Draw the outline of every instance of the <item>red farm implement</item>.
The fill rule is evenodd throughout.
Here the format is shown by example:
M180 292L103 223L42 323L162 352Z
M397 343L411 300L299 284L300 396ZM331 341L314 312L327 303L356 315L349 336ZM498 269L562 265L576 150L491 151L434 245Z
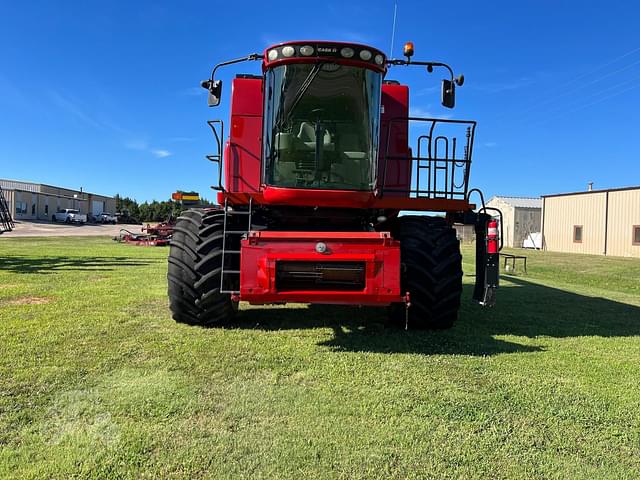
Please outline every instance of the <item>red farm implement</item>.
M147 224L147 226L142 228L142 233L134 233L127 229L121 229L119 235L113 239L117 241L140 246L169 246L173 234L175 223L168 221L170 222L164 222L154 225Z

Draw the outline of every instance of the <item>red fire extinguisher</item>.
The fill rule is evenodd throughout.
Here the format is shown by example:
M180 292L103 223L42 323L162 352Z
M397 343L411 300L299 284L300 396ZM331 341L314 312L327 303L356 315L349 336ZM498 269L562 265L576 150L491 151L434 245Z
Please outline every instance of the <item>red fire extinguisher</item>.
M498 225L496 219L490 219L487 224L487 254L498 254Z

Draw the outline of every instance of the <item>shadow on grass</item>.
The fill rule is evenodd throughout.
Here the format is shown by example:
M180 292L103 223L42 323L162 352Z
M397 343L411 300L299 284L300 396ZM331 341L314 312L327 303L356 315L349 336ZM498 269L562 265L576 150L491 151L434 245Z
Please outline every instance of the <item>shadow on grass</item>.
M127 257L79 257L57 256L38 257L16 256L5 258L0 258L0 269L14 273L32 273L49 274L58 271L90 270L93 271L111 271L123 267L148 265L154 261L150 259L134 259Z
M252 308L240 312L233 327L270 331L311 328L332 328L333 339L321 343L337 351L438 354L489 355L508 353L542 351L543 347L511 342L494 337L510 335L531 338L546 336L559 338L585 336L615 337L640 335L640 308L606 299L586 296L536 284L515 277L504 277L513 285L506 285L499 290L498 305L488 310L470 303L472 286L465 286L459 320L451 330L443 331L405 330L387 325L385 309L314 305L308 308L298 307L271 309Z

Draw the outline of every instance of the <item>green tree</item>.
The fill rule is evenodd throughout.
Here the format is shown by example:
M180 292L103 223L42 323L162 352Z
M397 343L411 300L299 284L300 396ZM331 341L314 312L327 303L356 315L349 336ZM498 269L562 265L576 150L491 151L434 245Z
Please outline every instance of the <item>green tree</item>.
M162 201L153 200L149 202L146 201L140 204L134 199L116 194L115 198L116 202L116 211L131 216L144 223L153 222L160 222L169 220L171 218L176 219L187 207L178 202L172 200ZM213 203L203 198L199 206L207 208L215 205Z

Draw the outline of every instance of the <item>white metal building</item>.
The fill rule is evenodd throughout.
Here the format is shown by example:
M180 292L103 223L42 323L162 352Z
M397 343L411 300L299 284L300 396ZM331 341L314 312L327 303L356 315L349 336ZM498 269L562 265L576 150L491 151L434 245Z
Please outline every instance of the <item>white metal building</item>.
M493 196L487 204L487 207L499 208L503 215L503 224L504 246L511 247L522 248L524 242L530 235L541 231L541 220L542 198L524 197Z
M50 220L52 216L57 210L70 208L77 209L82 213L87 214L97 215L103 212L115 213L115 198L86 192L43 184L30 182L0 179L0 185L3 190L12 217L17 220Z
M640 186L602 190L594 190L543 196L543 243L546 250L552 251L632 257L640 257Z

